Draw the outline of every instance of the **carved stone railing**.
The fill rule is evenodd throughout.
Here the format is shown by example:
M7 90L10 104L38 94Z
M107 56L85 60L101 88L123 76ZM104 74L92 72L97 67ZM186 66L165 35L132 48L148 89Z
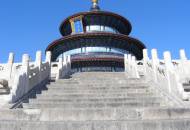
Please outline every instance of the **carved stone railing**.
M39 50L36 54L36 60L37 61L33 62L28 61L30 60L29 55L25 54L24 54L22 59L22 63L14 63L14 57L13 53L10 54L9 59L7 64L3 64L3 71L0 71L0 75L2 75L0 78L8 81L8 86L10 89L10 93L5 95L1 95L0 98L1 102L5 104L9 102L10 103L16 102L18 100L23 96L29 92L31 90L36 87L40 87L48 82L50 75L51 65L50 67L51 61L51 53L49 52L47 52L45 62L42 62L42 54Z
M18 64L17 65L13 72L17 72L14 74L13 75L12 88L9 101L14 102L16 101L31 90L36 87L40 87L48 82L50 74L50 63L51 53L49 52L47 52L46 56L46 60L43 64L42 61L42 54L39 50L36 54L36 61L34 62L29 62L29 57L27 54L23 55L22 61L22 65Z
M142 60L140 61L136 61L137 67L137 69L139 76L142 76L140 77L144 76L144 67L143 69L144 64Z
M185 63L184 61L182 62L182 57L181 59L179 60L172 60L170 52L164 52L164 60L159 60L157 54L157 52L154 48L152 51L152 59L150 60L147 53L147 52L146 48L143 52L144 54L144 74L146 77L148 81L153 81L155 84L157 86L167 93L168 95L173 96L179 99L181 99L181 101L186 100L189 98L189 93L184 91L182 79L186 78L190 75L186 74L185 73L184 69L185 67L188 74L189 72L188 68L189 69L190 68L188 59ZM185 52L181 51L180 53L183 58L183 55L185 54L181 54Z
M64 54L64 58L59 58L59 61L57 62L52 62L51 67L51 79L57 80L62 78L70 74L71 70L71 57L69 56L65 56Z
M51 53L49 52L46 53L46 58L44 62L42 62L42 53L43 52L39 51L36 54L36 60L33 62L30 61L29 55L25 54L24 54L22 58L22 62L18 63L14 63L14 54L10 53L8 61L6 64L0 64L0 81L7 81L7 85L5 87L5 84L1 83L0 82L1 86L4 85L5 89L9 88L9 93L0 95L0 107L4 104L17 102L18 100L22 99L23 95L25 97L31 90L35 89L36 91L42 87L49 82L49 81L55 74L55 79L57 80L69 74L70 74L71 67L71 63L70 56L64 56L64 60L60 57L59 62L55 62L51 63Z
M136 60L135 56L133 56L130 54L125 54L124 56L125 72L127 73L128 77L133 78L140 78L140 74L139 74L137 66L138 64Z

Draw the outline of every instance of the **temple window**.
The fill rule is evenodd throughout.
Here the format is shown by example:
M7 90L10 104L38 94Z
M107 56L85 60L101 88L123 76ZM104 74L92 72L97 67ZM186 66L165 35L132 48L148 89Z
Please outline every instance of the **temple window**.
M120 33L115 29L107 26L97 25L89 25L87 26L86 27L86 32L107 32L116 33Z
M72 30L72 34L81 33L85 32L84 31L83 27L82 16L77 17L72 19L70 19L70 22Z

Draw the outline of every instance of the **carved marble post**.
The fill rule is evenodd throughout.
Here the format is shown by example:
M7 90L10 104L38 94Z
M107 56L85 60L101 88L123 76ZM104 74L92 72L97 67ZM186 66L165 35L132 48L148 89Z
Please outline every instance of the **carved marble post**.
M69 72L66 74L69 74L71 70L71 56L69 54L67 57L67 62L68 66L67 70L68 68L67 72Z
M154 81L157 82L157 66L159 65L159 61L157 51L156 49L152 49L151 51L152 59L152 65L154 73Z
M128 60L127 62L128 58L128 55L126 54L124 54L124 62L125 72L127 72L127 68L128 66L127 64Z
M42 52L41 51L37 51L36 54L36 63L35 61L36 65L37 67L38 65L39 69L41 69L42 63Z
M168 84L168 90L171 94L171 86L172 88L171 83L171 77L170 79L171 75L170 75L174 68L172 62L172 60L171 55L169 51L166 52L164 52L164 59L165 63L166 73Z
M147 49L143 49L143 63L144 73L145 77L147 75L147 71L146 66L147 68L147 62L149 59L148 54L148 50Z
M29 59L30 59L28 54L24 54L22 58L22 68L23 72L27 73L28 76L29 70Z
M128 73L132 74L131 73L131 69L132 65L131 67L132 55L130 54L128 54L128 59L127 57L128 61L127 59L128 67Z
M173 63L172 62L171 53L169 51L165 51L167 52L164 52L164 57L165 65L167 69L168 70L173 71L174 69Z
M65 76L66 75L68 66L67 65L67 57L64 53L63 55L63 76Z
M65 66L67 63L67 57L64 53L63 58Z
M184 78L189 77L190 73L190 63L188 63L188 58L187 57L184 49L181 49L180 52L180 69L182 70L183 76L182 74L178 75L179 78L179 75L181 79L186 79ZM189 100L190 99L188 93L183 93L183 98L182 96L183 100ZM182 90L181 88L180 92L183 92L184 90L185 89Z
M36 59L35 64L37 68L38 66L38 73L39 71L38 76L38 83L41 83L42 79L41 73L42 65L42 52L41 51L37 51L36 54Z
M57 80L61 78L62 78L63 64L63 58L61 57L59 58L58 67L58 73L56 77L56 81Z
M135 56L132 56L132 62L131 60L132 64L132 77L135 78L140 78L137 67L136 58Z
M14 57L14 53L9 53L9 56L7 64L7 69L8 73L6 74L8 74L8 78L11 79L13 69Z
M51 55L52 55L50 51L47 51L46 54L46 60L45 61L49 63L50 66L51 64Z
M46 60L44 61L48 62L48 68L47 68L49 72L48 71L49 77L50 79L51 77L51 53L52 52L48 51L46 53Z
M19 83L23 85L24 85L25 91L26 94L30 88L29 83L29 64L30 58L28 54L24 54L22 57L22 69L23 77L26 77L21 79L23 79L22 81L18 81L23 83Z
M187 60L186 54L184 49L181 49L180 52L180 56L181 60Z
M182 72L185 74L183 76L187 77L185 76L188 75L190 74L189 72L190 70L188 70L190 66L189 66L187 57L186 56L185 50L181 49L180 52L180 69L182 69Z

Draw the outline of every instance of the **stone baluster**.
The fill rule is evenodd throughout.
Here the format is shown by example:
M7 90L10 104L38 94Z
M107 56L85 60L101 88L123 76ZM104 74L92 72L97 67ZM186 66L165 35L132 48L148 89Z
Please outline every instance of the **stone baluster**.
M181 49L180 52L180 56L181 60L182 60L186 61L187 59L186 54L184 49Z
M172 82L170 76L171 78L171 72L173 72L174 67L172 63L171 53L168 51L166 52L164 52L164 59L165 63L166 73L168 84L168 90L171 94L171 88L172 90L171 86L172 88L171 83Z
M41 68L42 66L42 52L41 51L37 51L36 54L36 59L35 63L37 67Z
M127 64L128 60L128 54L124 54L124 62L125 72L127 72L127 70L128 64L127 66L128 62Z
M67 66L68 68L67 63L67 57L64 53L63 56L63 76L65 76L67 72Z
M140 78L137 67L136 57L134 56L132 56L131 65L132 63L132 77L135 78Z
M144 74L146 77L147 73L147 68L146 70L148 60L149 60L148 54L148 50L147 49L143 49L143 62Z
M42 79L41 73L42 65L42 52L41 51L37 51L36 53L36 57L35 66L38 67L38 73L39 71L38 76L38 83L41 83Z
M28 76L29 72L29 61L30 59L28 54L24 54L22 58L22 68L23 72L27 74Z
M49 63L50 66L51 64L51 55L52 55L50 51L47 51L46 54L46 60L45 61Z
M18 81L21 82L23 83L21 84L23 84L25 89L25 93L27 93L28 92L30 88L29 83L29 64L30 58L28 54L24 54L22 57L22 73L25 78L24 77L22 81Z
M157 66L159 65L159 61L157 51L156 49L152 49L151 51L152 59L152 65L154 74L154 78L153 76L155 82L157 82Z
M172 71L174 70L174 67L172 62L171 53L169 51L165 51L167 52L164 52L164 58L166 69Z
M58 72L56 78L57 81L59 79L62 78L63 64L63 58L61 57L59 58L58 67Z
M64 65L68 64L67 63L67 56L65 54L63 55Z
M184 49L181 49L180 52L180 62L181 66L180 64L180 69L182 69L182 71L183 75L178 75L178 77L182 78L183 76L183 80L184 79L190 76L190 64L188 63L188 59L186 55L186 53ZM187 93L183 93L183 100L187 100L188 99L189 101L189 95ZM185 91L183 90L185 89L181 90L181 91Z
M10 53L9 56L7 64L8 77L10 81L11 78L13 69L14 57L14 53Z
M181 71L185 74L182 76L187 76L189 71L188 68L189 68L188 61L187 57L186 56L185 50L181 49L180 52L180 67L182 68L179 68L183 70Z
M49 72L48 71L49 77L50 79L51 77L51 53L52 52L48 51L46 53L46 59L45 60L47 64L48 62L48 68L47 68Z
M128 73L131 74L131 71L132 67L131 69L132 65L131 67L132 55L130 54L128 54L128 59L127 57L128 61L127 59L128 67Z
M67 67L68 71L67 69L68 75L70 73L71 69L71 56L69 55L68 54L67 59L68 69Z

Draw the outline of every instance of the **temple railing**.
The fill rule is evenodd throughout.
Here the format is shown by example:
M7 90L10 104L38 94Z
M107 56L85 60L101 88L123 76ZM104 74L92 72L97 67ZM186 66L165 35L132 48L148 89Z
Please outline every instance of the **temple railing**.
M22 62L18 63L14 63L14 54L10 52L8 63L4 64L0 64L0 79L1 85L7 85L3 87L7 87L5 89L9 88L8 91L10 91L6 94L0 94L0 107L4 105L9 103L13 103L17 102L24 97L28 97L27 96L31 91L35 91L36 92L49 82L50 78L51 80L54 74L55 76L55 80L57 80L69 74L71 67L71 63L70 56L65 57L63 62L63 58L59 58L59 62L55 62L51 63L51 52L46 52L46 57L44 63L42 60L42 53L43 52L39 51L36 54L36 60L33 62L30 61L30 58L28 54L24 54L22 58Z
M187 89L187 85L190 84L190 61L186 58L185 53L182 49L180 52L181 59L177 60L172 60L170 52L164 52L164 59L160 60L155 49L152 50L152 59L149 59L147 50L145 49L143 52L144 57L142 61L137 61L135 57L129 54L125 54L124 56L125 70L128 76L132 78L139 78L143 76L147 82L151 82L153 85L153 87L156 87L162 91L166 96L171 97L177 102L190 99L190 93ZM42 63L42 54L39 50L36 54L36 59L34 62L30 62L29 55L25 54L22 59L22 63L14 63L14 54L10 53L8 62L5 64L0 64L0 77L1 81L7 81L9 89L10 89L9 94L5 95L0 95L0 100L6 102L14 102L21 98L24 95L28 93L31 89L38 88L47 83L49 79L57 80L66 76L71 72L71 56L66 56L59 58L59 62L51 62L51 53L47 52L45 61Z
M127 73L128 77L133 78L140 78L140 74L138 70L138 64L136 60L135 56L133 56L130 54L125 54L124 56L124 60L125 72Z
M25 54L23 55L22 62L20 63L14 63L14 54L12 53L10 53L8 63L3 67L6 68L2 71L0 71L0 75L2 75L0 78L1 79L8 81L8 86L10 89L10 93L6 95L1 95L0 98L3 104L4 103L13 103L20 99L20 98L26 94L31 90L34 88L40 87L45 84L48 83L50 75L51 65L50 67L51 61L51 53L49 52L48 51L46 55L46 59L43 63L42 60L42 54L39 50L36 54L36 61L34 62L30 62L30 60L29 55Z
M158 88L155 90L159 90L161 94L168 98L168 100L173 101L174 104L183 105L184 105L184 101L186 101L190 100L190 62L186 57L185 52L184 50L180 50L180 57L182 57L178 60L172 60L172 58L170 52L164 52L164 59L162 60L158 58L157 50L153 48L151 52L152 58L151 60L148 56L148 52L145 48L143 51L143 55L144 57L142 61L136 61L135 57L134 57L129 54L125 54L125 70L128 76L132 78L139 78L143 76L146 80L148 82L152 85L153 89L154 87Z
M82 53L71 55L71 59L72 61L78 59L93 58L115 58L122 59L123 61L124 55L123 54L119 54L110 52L92 52L88 53Z
M51 65L51 79L53 80L57 80L62 78L70 74L71 70L71 57L69 56L65 56L64 54L64 58L62 57L60 57L58 62L52 62Z
M136 62L138 67L137 68L139 69L135 70L138 72L132 71L132 73L143 73L146 78L146 79L149 83L150 80L154 85L156 87L160 88L167 95L171 97L175 97L175 98L177 102L177 98L179 102L182 101L189 100L190 98L190 92L185 91L183 84L187 82L188 83L190 83L190 61L188 60L187 59L184 50L182 50L180 51L180 55L181 59L177 60L172 60L172 58L170 52L164 52L164 59L162 60L159 59L157 54L157 50L155 49L154 49L151 51L152 59L149 59L147 49L143 50L143 54L144 56L143 61L138 61ZM126 68L129 69L131 68L126 63ZM130 61L127 59L125 57L126 61ZM133 65L133 67L134 69L136 65Z

